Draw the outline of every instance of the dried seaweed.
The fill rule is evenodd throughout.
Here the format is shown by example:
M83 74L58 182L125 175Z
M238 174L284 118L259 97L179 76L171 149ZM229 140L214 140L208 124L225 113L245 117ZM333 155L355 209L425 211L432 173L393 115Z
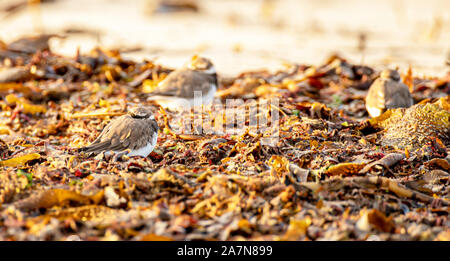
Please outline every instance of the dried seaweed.
M95 49L89 54L78 54L72 58L53 54L48 45L50 35L19 40L3 47L0 58L9 65L0 74L0 222L5 229L0 229L0 240L64 240L74 238L85 240L368 240L372 235L387 240L449 240L448 227L449 184L448 129L449 97L444 87L422 88L417 77L408 72L405 78L418 104L408 109L389 110L379 117L369 120L362 100L378 69L352 63L335 55L322 65L316 66L294 64L278 72L261 71L244 72L234 77L221 78L217 99L225 104L227 98L243 99L235 108L247 126L239 129L236 122L230 122L224 107L213 107L194 116L191 111L179 112L162 110L146 99L151 88L173 70L148 61L137 62L123 58L117 50ZM112 118L123 114L136 103L153 107L160 130L157 146L147 158L125 156L116 161L105 158L91 158L76 149L93 141ZM245 108L264 105L265 99L279 99L277 104L261 108L257 115L266 120L269 128L261 130L249 125L250 112ZM198 130L197 119L212 119L212 126L202 126L207 133ZM278 136L274 145L264 142L275 130ZM435 78L442 86L449 86L448 78ZM193 119L189 124L180 124L179 119ZM272 114L278 114L278 125L272 119ZM426 99L430 93L439 99Z

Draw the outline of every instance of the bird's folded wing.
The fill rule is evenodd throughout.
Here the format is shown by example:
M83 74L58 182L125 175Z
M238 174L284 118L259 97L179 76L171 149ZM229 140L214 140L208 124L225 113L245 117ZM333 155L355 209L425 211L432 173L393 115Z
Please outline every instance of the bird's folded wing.
M146 126L146 120L138 120L134 119L128 115L125 115L113 121L107 126L105 128L97 139L90 145L82 149L87 152L96 152L98 153L102 151L123 151L127 149L134 150L145 146L152 137L153 135L153 130L150 126Z
M385 104L387 109L388 108L409 107L413 105L412 98L408 88L405 84L397 82L395 86L388 86L386 100Z
M170 74L162 81L160 83L151 94L153 95L166 96L173 96L191 99L195 97L194 91L200 91L204 94L209 90L210 86L210 81L209 77L214 77L197 72L189 70L181 70L179 71L175 71Z
M179 96L182 92L181 88L182 89L185 84L186 80L190 77L191 77L191 72L186 70L182 70L184 71L175 71L171 73L162 81L161 81L151 94L153 95L168 96Z

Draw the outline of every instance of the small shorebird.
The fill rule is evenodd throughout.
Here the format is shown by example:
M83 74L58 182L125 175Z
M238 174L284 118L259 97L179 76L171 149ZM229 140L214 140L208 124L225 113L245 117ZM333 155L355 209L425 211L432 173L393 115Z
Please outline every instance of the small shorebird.
M98 154L103 152L108 153L111 151L116 154L131 156L138 156L147 157L153 150L157 142L158 130L159 129L156 121L150 109L145 107L134 107L128 111L128 113L113 120L106 126L98 137L88 146L87 146L78 150L90 153Z
M191 59L185 66L172 72L163 80L162 80L150 94L151 96L146 100L150 101L154 101L162 107L177 110L193 107L193 106L208 105L213 101L218 85L216 70L210 60L195 55Z
M390 69L382 70L380 77L374 81L374 82L370 87L367 95L365 101L366 108L368 112L371 117L376 117L382 114L385 110L393 108L398 108L402 107L407 108L413 105L414 101L413 100L410 92L408 86L404 84L401 80L399 73L395 70Z

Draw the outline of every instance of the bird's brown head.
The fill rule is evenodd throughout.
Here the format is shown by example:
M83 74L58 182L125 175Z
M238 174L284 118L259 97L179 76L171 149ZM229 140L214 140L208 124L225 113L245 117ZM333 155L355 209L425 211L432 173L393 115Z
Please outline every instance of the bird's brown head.
M132 116L133 118L144 119L154 119L154 116L150 108L146 107L132 107L128 112L128 114Z
M216 71L212 63L209 59L195 55L194 55L187 64L186 67L189 69L198 71L209 74L216 74Z
M396 81L400 81L401 79L400 75L397 70L391 69L386 69L381 72L380 77L384 79L388 79Z

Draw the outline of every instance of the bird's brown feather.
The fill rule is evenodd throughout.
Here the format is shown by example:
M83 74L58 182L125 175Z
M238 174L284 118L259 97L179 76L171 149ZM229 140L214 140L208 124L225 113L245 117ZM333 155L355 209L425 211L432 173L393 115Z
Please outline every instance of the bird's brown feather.
M128 115L124 115L116 119L115 119L108 124L94 142L90 145L82 149L87 152L92 152L99 153L103 151L123 151L127 149L134 150L144 147L153 139L153 135L157 135L158 125L154 119L136 119Z
M215 75L206 74L201 72L187 69L180 69L182 70L175 71L169 74L156 88L152 93L152 95L167 96L174 96L182 98L186 98L190 99L194 98L194 91L201 91L203 95L207 95L206 94L210 89L212 83L217 84L217 80Z
M372 85L369 90L366 99L366 106L377 108L383 110L391 108L406 107L412 106L412 99L411 95L407 86L401 82L394 81L389 79L378 78Z

